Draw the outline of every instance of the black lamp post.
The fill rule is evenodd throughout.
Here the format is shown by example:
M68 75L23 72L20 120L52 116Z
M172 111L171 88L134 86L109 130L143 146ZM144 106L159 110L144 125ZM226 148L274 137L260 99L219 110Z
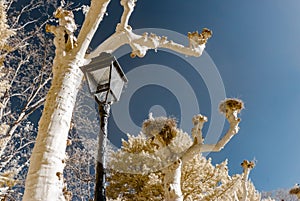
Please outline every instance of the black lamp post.
M105 179L106 175L105 168L105 155L107 140L107 127L109 114L110 110L110 106L113 102L117 102L120 98L123 87L128 81L118 62L115 57L108 53L103 52L97 57L92 59L92 60L88 65L81 67L81 68L88 83L89 89L91 94L95 96L95 99L98 104L98 106L100 117L100 131L98 145L98 155L96 169L95 201L106 201L105 186Z

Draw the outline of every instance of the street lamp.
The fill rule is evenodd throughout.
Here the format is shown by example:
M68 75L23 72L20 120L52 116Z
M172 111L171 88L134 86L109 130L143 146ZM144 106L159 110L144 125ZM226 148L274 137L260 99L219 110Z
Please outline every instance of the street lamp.
M128 81L118 62L114 56L108 53L103 52L97 57L92 59L92 61L87 65L81 67L81 68L88 83L89 89L91 94L95 96L95 99L98 105L99 112L100 116L100 131L98 145L98 155L96 169L95 201L101 201L106 200L105 187L105 179L106 175L105 170L105 155L107 140L107 128L110 106L113 102L117 102L120 98L123 87Z

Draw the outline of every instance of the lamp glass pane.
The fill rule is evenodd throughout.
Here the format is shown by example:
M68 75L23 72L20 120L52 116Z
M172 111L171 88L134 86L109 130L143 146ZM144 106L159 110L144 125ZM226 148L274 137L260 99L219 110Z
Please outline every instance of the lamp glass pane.
M109 82L110 68L109 66L104 68L94 70L92 71L86 72L87 81L89 82L89 85L91 93L96 93L97 91L97 89L102 88L102 85L104 85L108 83Z
M90 91L92 94L96 92L97 88L97 84L95 80L94 80L92 75L90 73L86 72L85 76L87 80L89 89L90 89Z
M111 90L108 94L107 101L107 103L113 103L118 101L112 93Z
M111 80L110 87L112 92L115 96L116 97L116 101L118 101L121 95L123 87L125 82L124 81L117 70L116 69L114 66L112 69L111 76Z
M96 98L97 98L99 102L104 103L109 101L106 100L107 94L108 92L109 94L109 91L105 91L98 93L94 94Z
M93 76L95 79L98 86L101 85L105 84L109 82L110 68L109 66L107 67L93 71L94 72L90 72Z

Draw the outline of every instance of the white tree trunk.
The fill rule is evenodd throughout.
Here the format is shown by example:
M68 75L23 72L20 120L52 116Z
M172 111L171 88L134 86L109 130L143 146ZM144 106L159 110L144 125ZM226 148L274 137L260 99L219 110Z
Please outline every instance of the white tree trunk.
M83 65L86 50L106 11L106 8L110 0L92 0L90 9L87 15L79 35L77 48L72 49L68 52L65 51L62 38L64 31L61 25L55 29L52 27L56 36L54 41L56 48L56 54L53 65L53 78L51 87L47 95L43 113L39 123L38 135L36 141L30 160L30 166L26 180L23 201L50 201L65 200L63 193L63 174L65 155L66 143L72 115L78 90L83 76L79 68Z
M243 108L243 102L237 99L225 99L220 105L220 112L224 113L230 125L229 129L223 138L219 140L216 144L211 145L207 144L203 144L202 135L202 131L203 125L207 120L206 116L201 115L197 115L193 117L193 121L194 127L192 130L192 135L194 139L194 144L185 152L181 158L181 163L187 163L197 155L200 153L205 152L212 151L217 152L221 150L229 141L234 135L238 133L239 129L238 124L239 126L240 119L237 115ZM181 194L181 189L175 188L179 192L175 192L175 196ZM181 171L176 173L181 175ZM176 177L180 179L180 175Z
M164 182L165 196L165 200L168 201L183 201L183 197L181 189L181 176L182 162L179 158L178 160L164 170Z
M248 199L248 188L247 184L248 178L250 171L250 169L246 169L245 171L244 169L243 177L243 181L242 185L243 189L243 196L241 201L247 201Z
M246 201L250 199L249 197L248 182L248 178L251 170L254 168L255 164L253 161L249 162L251 161L244 160L241 164L241 165L243 168L243 173L242 184L243 192L243 196L241 200L242 201Z
M82 79L82 73L72 58L61 60L58 57L53 66L54 72L52 85L46 99L45 107L39 125L39 129L37 138L30 161L30 166L26 180L25 193L23 199L25 201L44 200L42 201L59 200L58 197L63 197L63 180L62 176L64 167L66 143L74 106L76 99L78 89Z

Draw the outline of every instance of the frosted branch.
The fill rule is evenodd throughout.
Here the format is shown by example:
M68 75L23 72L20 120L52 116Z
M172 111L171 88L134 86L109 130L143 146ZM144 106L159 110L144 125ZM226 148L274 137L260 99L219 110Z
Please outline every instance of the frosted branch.
M220 112L224 114L230 124L229 129L223 138L215 145L207 145L207 147L203 147L203 151L205 151L208 149L207 151L214 151L217 152L224 148L224 147L234 135L238 133L239 129L239 126L240 118L237 116L244 107L243 103L241 100L235 99L225 99L220 105Z
M253 161L244 160L241 164L241 165L243 168L243 180L246 181L248 180L249 175L250 171L254 168L255 164Z

